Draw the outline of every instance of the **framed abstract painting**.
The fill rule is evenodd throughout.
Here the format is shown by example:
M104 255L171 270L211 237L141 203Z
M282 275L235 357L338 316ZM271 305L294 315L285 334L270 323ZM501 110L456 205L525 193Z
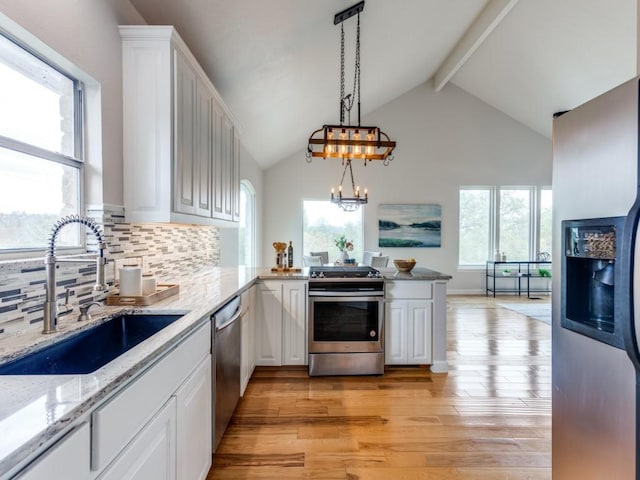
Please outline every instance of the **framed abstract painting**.
M379 224L379 247L403 247L428 248L441 247L441 205L433 204L380 204L378 212Z

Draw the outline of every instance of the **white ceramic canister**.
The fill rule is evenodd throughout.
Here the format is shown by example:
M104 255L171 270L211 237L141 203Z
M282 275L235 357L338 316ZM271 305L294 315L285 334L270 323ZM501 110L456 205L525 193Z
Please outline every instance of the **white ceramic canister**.
M119 271L119 280L120 296L142 296L142 277L141 268L136 265L124 265Z
M156 292L157 288L157 281L155 277L151 274L144 274L142 277L142 295L150 295Z

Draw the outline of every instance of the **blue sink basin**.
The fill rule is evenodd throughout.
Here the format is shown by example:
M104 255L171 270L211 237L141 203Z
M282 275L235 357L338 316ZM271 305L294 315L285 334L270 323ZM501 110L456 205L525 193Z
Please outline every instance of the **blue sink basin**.
M0 366L0 375L42 375L85 374L92 373L177 320L184 314L125 314L113 318L96 326L82 331L61 341L6 363Z

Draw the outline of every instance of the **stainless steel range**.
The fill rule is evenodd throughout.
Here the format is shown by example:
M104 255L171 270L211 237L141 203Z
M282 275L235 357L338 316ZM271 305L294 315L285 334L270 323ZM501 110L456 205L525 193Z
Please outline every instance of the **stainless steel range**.
M309 284L309 323L308 328L309 376L329 375L365 375L384 374L384 281L379 271L370 267L310 267Z

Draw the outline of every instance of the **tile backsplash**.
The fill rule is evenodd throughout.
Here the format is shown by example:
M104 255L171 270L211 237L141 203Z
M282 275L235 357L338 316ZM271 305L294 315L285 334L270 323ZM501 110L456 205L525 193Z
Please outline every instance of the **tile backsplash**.
M167 224L135 224L125 223L122 208L90 210L89 214L103 229L107 250L106 280L110 287L115 285L117 269L124 263L137 263L143 267L143 273L153 273L160 283L174 283L203 267L219 265L220 259L219 232L217 227ZM43 258L17 261L0 262L0 339L27 330L42 329L45 273ZM67 291L70 305L104 299L104 294L91 291L95 281L95 263L88 264L59 264L56 273L57 294L60 303L64 303ZM87 236L87 249L95 252L95 240L90 232Z

